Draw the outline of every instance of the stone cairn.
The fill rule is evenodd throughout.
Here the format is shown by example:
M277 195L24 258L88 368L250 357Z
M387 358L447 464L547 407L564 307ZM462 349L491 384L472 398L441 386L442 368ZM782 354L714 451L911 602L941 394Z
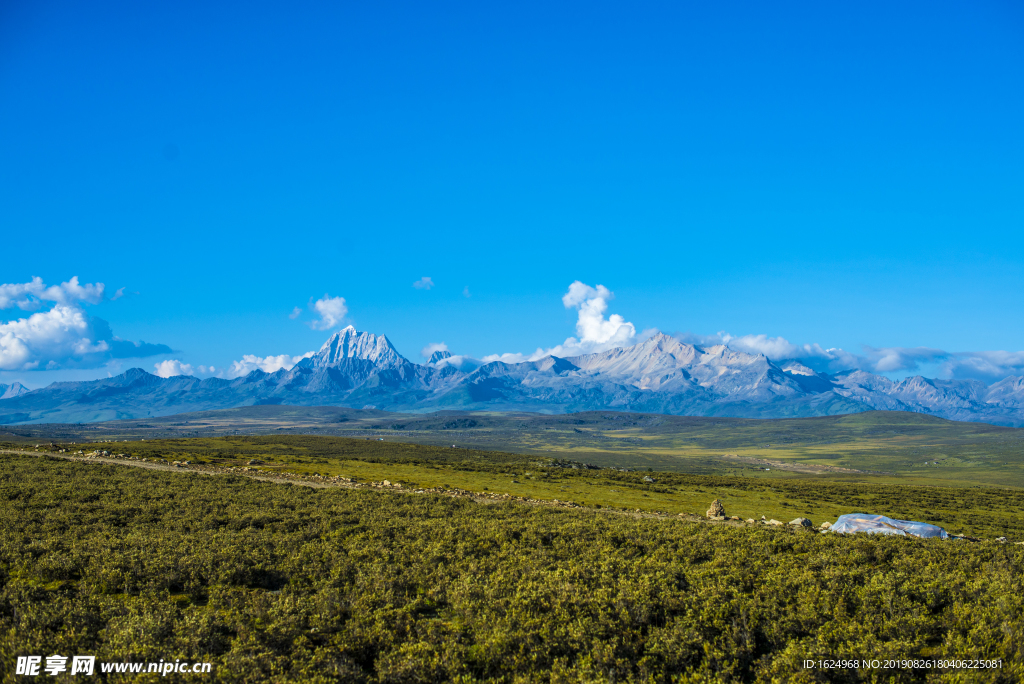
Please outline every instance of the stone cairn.
M720 520L725 518L725 511L724 506L720 500L716 499L712 503L706 514L709 519L716 519Z

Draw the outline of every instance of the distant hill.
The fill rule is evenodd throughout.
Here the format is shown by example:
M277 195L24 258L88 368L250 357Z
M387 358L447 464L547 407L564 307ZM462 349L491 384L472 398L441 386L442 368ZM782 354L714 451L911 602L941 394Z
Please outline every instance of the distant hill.
M0 400L16 398L17 397L26 394L30 391L19 382L15 382L10 385L0 384Z
M477 409L558 413L608 409L677 415L776 418L845 414L877 409L922 413L960 421L980 421L1012 426L1024 426L1024 378L1014 376L988 386L978 381L928 379L919 376L897 381L858 370L832 374L816 373L797 363L776 363L763 356L737 352L723 345L699 347L660 333L634 346L567 358L551 357L520 363L455 364L456 357L435 353L426 365L412 363L400 355L387 338L349 328L334 333L315 354L290 369L269 373L257 370L237 379L177 377L161 378L136 368L112 378L83 382L61 382L36 390L6 388L0 406L0 424L54 422L73 423L163 416L186 412L269 404L363 408L417 413L447 409Z

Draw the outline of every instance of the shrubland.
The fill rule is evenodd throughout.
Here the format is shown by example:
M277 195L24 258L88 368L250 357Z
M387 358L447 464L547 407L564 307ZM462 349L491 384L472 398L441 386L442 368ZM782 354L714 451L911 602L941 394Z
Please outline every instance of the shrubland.
M255 471L342 476L365 482L388 479L414 487L452 487L478 492L500 492L524 498L571 501L590 507L703 515L713 498L722 499L729 515L758 519L762 516L787 521L799 516L810 518L817 524L851 512L881 513L896 518L919 520L944 526L952 533L991 538L1006 536L1016 541L1024 540L1024 489L971 486L928 486L880 481L851 481L846 478L776 472L754 477L653 471L646 468L586 468L557 454L543 456L340 437L275 435L271 436L199 438L97 443L73 446L75 451L99 449L163 461L188 460L197 464L226 467L243 466L256 460Z
M32 456L0 456L0 653L7 669L17 654L95 654L99 660L181 659L214 662L213 680L229 682L414 682L1019 681L1023 678L1024 546L821 534L800 530L688 522L678 519L629 516L602 509L564 510L510 503L484 505L467 498L275 484L239 477L161 472ZM804 659L916 658L1001 659L1002 667L993 671L803 669ZM591 477L594 472L558 469L568 477ZM522 464L495 464L495 472ZM625 481L637 474L616 472Z

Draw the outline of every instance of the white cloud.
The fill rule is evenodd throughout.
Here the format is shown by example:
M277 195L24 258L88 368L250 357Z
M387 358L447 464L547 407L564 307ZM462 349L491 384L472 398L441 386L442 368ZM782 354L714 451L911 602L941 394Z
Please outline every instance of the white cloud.
M534 360L550 355L562 357L601 352L612 348L632 345L637 342L636 327L618 314L613 314L605 318L609 300L614 299L614 294L601 284L593 287L574 280L561 300L566 308L576 308L578 312L576 327L577 337L569 337L561 344L546 350L538 349L529 359Z
M430 277L423 276L420 280L413 283L413 287L417 289L422 289L429 290L435 285Z
M612 348L632 345L656 333L656 329L646 330L638 336L634 325L617 313L605 317L609 302L615 295L603 285L593 287L575 280L561 299L565 308L576 308L578 312L576 326L577 337L569 337L561 344L546 349L538 347L532 354L510 353L487 355L481 360L485 363L495 361L514 363L538 360L547 356L568 357L604 351Z
M463 292L463 296L467 298L469 298L472 296L469 290L468 286L465 286Z
M241 361L233 361L230 367L224 374L227 378L236 378L246 375L254 370L261 370L270 374L281 369L289 370L297 363L303 359L313 356L315 352L311 351L302 355L292 356L285 354L275 356L259 357L255 355L244 355Z
M241 360L233 361L227 369L203 365L194 366L175 359L164 360L154 365L156 375L165 378L182 375L188 375L226 378L231 379L244 376L255 370L260 370L268 373L272 373L283 368L287 370L303 359L315 355L310 351L302 355L294 356L286 354L262 357L255 355L243 355Z
M125 295L125 287L120 287L122 288L117 289L114 294L110 298L111 301L115 301L119 299Z
M293 320L299 317L302 313L300 308L298 307L294 307L292 312L289 314L289 318Z
M15 306L23 310L37 310L47 301L67 305L73 305L79 302L95 304L103 299L104 283L80 285L77 275L61 285L46 286L40 277L33 277L30 283L0 284L0 309L10 308Z
M567 308L578 307L590 299L598 298L604 300L608 300L614 298L613 293L603 286L599 284L596 288L591 287L577 280L571 283L566 293L562 298L563 305Z
M425 346L421 351L421 357L428 358L436 351L449 351L448 346L443 342L438 343L431 343Z
M628 322L620 315L614 314L605 319L604 314L608 307L607 301L614 297L613 293L600 284L595 288L591 288L576 280L563 298L563 303L567 308L576 307L579 312L576 328L580 345L605 346L603 345L620 346L636 336L636 330L632 323Z
M0 370L50 370L68 368L95 368L115 358L139 358L172 352L166 345L129 342L114 336L108 324L102 319L88 316L81 305L98 303L103 300L104 285L100 283L81 285L77 277L55 286L48 286L36 276L31 282L0 285L0 309L16 307L24 311L41 308L44 302L55 302L49 310L34 313L26 318L0 322Z
M983 351L951 354L942 364L942 368L947 377L960 378L972 378L990 381L999 380L1012 375L1020 376L1024 374L1024 351L1013 352L1003 351Z
M829 350L825 350L818 344L795 345L782 337L771 337L763 334L734 337L726 333L719 333L722 342L735 350L753 354L763 354L769 358L775 359L809 357L815 357L830 358Z
M914 348L891 347L885 348L875 348L865 347L866 357L876 372L916 371L922 363L934 363L944 360L949 357L948 353L941 350L922 347Z
M311 304L311 308L315 310L320 317L319 320L313 321L309 323L310 327L315 330L328 330L333 328L340 324L343 320L348 311L344 297L331 297L325 293L324 297Z
M80 363L98 362L106 359L111 348L107 340L98 339L91 321L79 307L60 304L48 311L35 313L28 317L0 324L0 370L31 370L39 368L55 368L72 359Z
M440 360L436 365L437 368L442 368L446 366L453 366L464 372L471 372L487 361L478 360L466 355L454 355L448 358Z
M168 359L160 362L154 365L156 375L162 378L167 378L177 376L189 376L193 375L194 369L190 364L183 364L179 359Z

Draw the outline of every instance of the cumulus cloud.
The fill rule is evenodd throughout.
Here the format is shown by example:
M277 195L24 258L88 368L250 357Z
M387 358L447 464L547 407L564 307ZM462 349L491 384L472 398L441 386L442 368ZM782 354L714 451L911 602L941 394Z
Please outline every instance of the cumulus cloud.
M571 284L567 293L561 298L566 308L577 308L579 313L576 328L579 339L568 338L563 346L575 345L588 348L588 352L598 351L631 343L636 336L636 330L632 323L626 321L621 315L613 314L606 319L604 315L608 307L608 301L614 297L613 293L602 285L592 288L578 281Z
M480 360L484 362L500 361L506 363L515 363L538 360L547 356L568 357L599 352L614 348L635 344L658 332L654 329L645 330L638 336L635 326L617 313L606 317L609 302L615 295L603 285L590 286L578 280L571 283L561 301L566 309L577 309L576 336L567 338L563 343L549 348L539 348L531 354L509 353L487 355Z
M42 367L55 369L62 360L77 358L83 360L102 356L110 349L106 341L96 339L87 316L77 307L58 305L46 312L38 312L28 317L0 324L0 370L32 370Z
M311 308L319 315L319 319L309 323L310 327L315 330L329 330L339 325L347 314L348 310L344 297L331 297L325 293L324 297L314 302L311 301Z
M429 358L436 351L449 351L448 347L443 341L438 343L431 343L425 346L420 352L422 357Z
M601 352L612 348L632 345L638 341L635 326L616 313L605 317L609 302L615 295L603 285L592 287L577 280L571 284L562 299L563 305L567 308L574 308L578 310L576 327L577 337L569 337L562 344L545 350L539 349L530 356L530 360L536 360L550 355L562 357Z
M45 301L66 305L73 305L79 302L91 304L99 303L103 299L104 284L100 283L81 285L77 276L59 285L47 286L40 277L33 277L29 283L0 284L0 310L15 307L27 311L40 309Z
M430 277L423 276L420 280L413 283L413 287L417 289L422 289L429 290L435 285Z
M29 283L0 284L0 308L18 308L24 311L41 308L46 301L54 303L49 310L36 312L25 318L0 322L0 370L51 370L63 368L97 368L114 358L138 358L171 352L166 345L129 342L114 336L107 321L86 315L82 304L96 304L103 300L104 284L81 284L76 276L59 285L49 286L36 276Z
M189 376L193 375L194 369L190 364L186 364L177 359L170 359L154 364L155 374L162 378L167 378L177 376Z
M289 318L293 320L297 318L301 315L302 311L299 307L294 307L292 312L289 314Z
M311 351L302 355L294 356L284 354L276 356L259 357L255 355L243 355L242 360L233 362L224 374L227 378L234 378L246 375L254 370L261 370L268 373L272 373L282 369L289 370L297 363L303 359L313 356L315 352Z

